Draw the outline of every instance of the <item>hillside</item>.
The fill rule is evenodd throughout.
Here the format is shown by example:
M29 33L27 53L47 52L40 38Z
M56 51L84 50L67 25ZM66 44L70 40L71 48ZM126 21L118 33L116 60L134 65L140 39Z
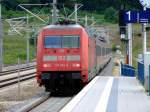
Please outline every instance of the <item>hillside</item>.
M124 44L120 42L120 39L118 31L118 16L118 10L120 6L115 4L124 4L124 2L120 0L115 1L115 0L110 1L108 0L91 0L87 1L83 0L77 0L78 3L82 3L84 5L78 13L79 18L84 18L86 14L90 20L93 17L96 22L96 25L104 25L110 29L110 34L113 39L112 40L112 46L119 45L123 46L122 47L122 52L125 49ZM17 62L17 60L18 56L23 64L26 60L26 48L27 34L23 31L23 36L17 35L11 35L13 36L8 35L9 25L5 20L4 22L4 35L5 33L4 40L4 63L5 65L18 63ZM3 20L10 18L12 18L26 16L27 14L26 12L18 8L17 5L21 3L47 3L47 1L39 0L14 0L9 2L7 1L3 2L2 10L2 14ZM49 7L40 7L42 8L34 7L26 7L29 9L34 13L40 15L43 19L47 21L47 22L52 20L48 18L47 18L50 14L51 7L47 6ZM133 45L134 45L133 50L134 54L133 52L134 57L138 56L136 55L142 51L142 38L139 37L138 32L135 32L134 36L135 38ZM65 12L66 10L67 14L66 12L67 16L73 12L73 5L69 4L70 3L66 1L68 0L59 0L59 3L63 2L68 4L65 6L65 10L64 12L64 7L61 6L63 5L59 5L58 7L60 11L59 13L60 15L65 17ZM125 8L129 9L133 7L137 9L140 9L141 7L137 1L135 2L133 1L135 0L127 0L126 4L130 4L125 6L127 7ZM36 49L33 43L30 46L30 61L34 60L35 59ZM35 25L43 24L42 22L34 18L30 18L32 19L29 19L30 23L31 26L37 24ZM80 23L83 24L85 23L83 19L79 19ZM30 33L30 37L35 36L35 33L37 34L37 32L34 33ZM133 60L134 66L136 66L136 59L134 58ZM71 4L76 3L71 0L69 0ZM140 27L135 25L135 29L139 29ZM92 20L88 21L88 25L89 24L93 23L90 21ZM130 6L131 1L135 3Z
M3 22L4 26L4 53L3 51L4 57L4 65L13 64L17 63L18 57L19 57L22 63L25 63L26 61L26 50L27 36L26 31L20 32L24 34L22 36L18 34L9 35L9 33L8 33L10 29L11 28L6 20ZM104 17L104 15L94 12L83 11L79 11L78 16L82 18L84 18L86 13L89 19L90 19L93 17L96 25L108 25L113 23L111 23L106 21ZM3 15L6 17L10 17L9 16L12 18L26 16L27 13L23 11L8 11L8 13ZM34 45L34 43L30 44L30 61L34 60L35 59L36 49ZM44 23L35 18L31 18L29 19L30 27L35 27L35 25L39 25ZM43 18L44 20L49 21L47 18L49 15L50 14L46 12L47 10L48 9L43 9L39 15L39 16ZM34 32L30 33L30 38L34 36L38 33L37 32ZM79 19L80 23L84 25L85 23L86 22L82 19ZM88 25L89 25L93 22L90 20L89 21L88 19ZM34 13L38 12L38 9L34 9ZM59 10L62 12L58 13L62 15L63 11L64 10ZM71 9L70 12L72 12ZM26 29L25 27L24 29Z

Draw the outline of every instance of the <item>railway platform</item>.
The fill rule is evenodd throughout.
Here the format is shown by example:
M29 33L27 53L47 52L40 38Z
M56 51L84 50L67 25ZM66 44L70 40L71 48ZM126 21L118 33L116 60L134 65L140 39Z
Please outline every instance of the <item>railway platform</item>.
M103 76L98 76L92 80L85 88L68 103L60 112L150 112L150 97L147 95L142 86L135 77L129 77Z

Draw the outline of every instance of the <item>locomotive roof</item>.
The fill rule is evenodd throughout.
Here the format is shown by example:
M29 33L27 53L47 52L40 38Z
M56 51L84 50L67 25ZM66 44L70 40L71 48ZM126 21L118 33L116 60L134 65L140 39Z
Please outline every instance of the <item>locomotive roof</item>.
M56 25L49 25L43 28L46 29L71 29L69 28L73 29L74 27L74 29L83 28L81 25L77 24L63 25L58 25L60 24Z
M61 30L66 29L85 29L85 30L88 34L90 38L94 38L92 37L96 38L97 36L94 32L96 31L94 30L90 30L89 28L85 28L78 24L71 24L63 25L58 24L54 25L49 25L43 28L46 29L63 29ZM107 42L104 38L99 37L97 38L97 42L100 41L98 42L102 43L106 44Z

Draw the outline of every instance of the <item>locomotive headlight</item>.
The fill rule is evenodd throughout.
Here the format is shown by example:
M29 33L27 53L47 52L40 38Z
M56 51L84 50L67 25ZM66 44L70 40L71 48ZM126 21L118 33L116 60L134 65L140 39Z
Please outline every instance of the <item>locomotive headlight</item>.
M43 64L44 69L46 67L48 67L48 64Z
M51 64L43 64L43 66L44 68L49 67L51 67Z
M80 64L73 64L74 67L80 67Z
M77 67L80 67L80 64L76 64Z

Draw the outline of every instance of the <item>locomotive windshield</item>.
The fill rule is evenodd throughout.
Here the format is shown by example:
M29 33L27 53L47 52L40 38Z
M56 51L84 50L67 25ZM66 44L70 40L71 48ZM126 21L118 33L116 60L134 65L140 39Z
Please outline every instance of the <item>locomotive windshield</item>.
M46 36L44 42L45 48L79 48L80 46L80 37L78 36Z

